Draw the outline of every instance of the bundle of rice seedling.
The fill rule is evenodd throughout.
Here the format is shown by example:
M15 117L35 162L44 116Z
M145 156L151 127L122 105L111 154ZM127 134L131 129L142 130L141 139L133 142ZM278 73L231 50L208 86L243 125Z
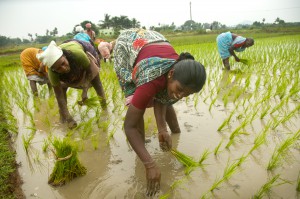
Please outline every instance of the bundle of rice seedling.
M240 59L240 62L248 66L252 65L251 64L251 61L247 59Z
M195 161L192 157L189 156L184 154L185 153L180 152L175 149L171 149L171 152L177 159L179 161L187 167L194 167L199 166L199 163Z
M82 176L86 174L86 168L79 162L77 154L78 150L75 144L73 143L68 139L64 139L62 140L55 138L52 144L55 149L56 162L52 173L49 178L48 183L54 186L59 186L63 185L68 182L77 177Z

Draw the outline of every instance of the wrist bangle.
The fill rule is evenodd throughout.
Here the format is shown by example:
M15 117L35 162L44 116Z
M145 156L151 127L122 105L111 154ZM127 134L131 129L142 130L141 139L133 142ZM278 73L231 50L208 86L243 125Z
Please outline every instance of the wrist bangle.
M159 133L164 132L168 132L167 128L164 129L158 132Z
M149 169L155 167L155 161L153 160L148 162L143 162L144 165L146 169Z

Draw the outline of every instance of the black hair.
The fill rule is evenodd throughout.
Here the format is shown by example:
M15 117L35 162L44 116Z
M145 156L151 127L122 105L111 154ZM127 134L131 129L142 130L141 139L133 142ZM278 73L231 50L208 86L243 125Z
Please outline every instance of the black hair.
M70 72L65 74L60 74L60 80L66 83L76 83L80 81L82 77L84 69L83 68L79 63L77 63L71 51L70 51L63 49L62 49L64 57L65 56L69 63L70 68Z
M174 80L178 80L182 85L183 86L191 89L195 92L199 92L201 90L205 83L206 79L206 72L204 66L200 63L194 60L194 57L189 53L184 53L184 55L182 55L183 53L180 54L177 64L176 62L174 66L174 71L173 78Z
M180 54L178 59L176 60L179 61L186 59L190 59L194 60L194 58L191 54L187 52L184 52Z

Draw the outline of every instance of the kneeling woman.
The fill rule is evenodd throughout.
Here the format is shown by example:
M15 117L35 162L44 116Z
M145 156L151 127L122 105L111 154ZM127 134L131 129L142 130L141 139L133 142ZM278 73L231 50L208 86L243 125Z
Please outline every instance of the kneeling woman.
M124 125L125 133L133 149L144 164L146 170L147 186L147 195L153 195L158 191L160 186L160 170L145 147L145 138L144 121L143 117L146 107L154 106L154 113L158 130L158 137L160 145L163 149L169 150L172 146L171 137L166 126L168 125L172 133L180 133L180 130L175 112L172 104L189 95L201 91L206 79L206 74L204 66L194 60L193 56L188 53L184 53L179 56L164 36L157 32L148 30L138 29L130 29L122 32L116 41L114 62L114 67L123 91L124 91L128 108L125 119Z
M79 89L83 89L83 94L86 95L86 92L89 87L93 86L97 94L100 98L101 104L104 109L106 103L105 99L105 95L100 78L99 73L100 64L98 55L93 46L86 42L77 40L71 40L65 42L58 47L54 41L52 41L46 50L42 54L37 54L37 58L45 65L49 68L48 72L48 76L54 90L59 107L60 114L62 123L67 121L69 128L73 128L78 125L70 114L67 108L67 99L66 92L69 86L70 87ZM88 96L82 96L84 101Z

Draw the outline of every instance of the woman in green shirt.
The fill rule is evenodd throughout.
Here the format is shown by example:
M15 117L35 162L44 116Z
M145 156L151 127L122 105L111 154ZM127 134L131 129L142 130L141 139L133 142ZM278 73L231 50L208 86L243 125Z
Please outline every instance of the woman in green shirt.
M100 99L101 105L104 109L106 106L106 102L105 95L99 74L100 64L98 55L93 47L89 43L77 40L69 40L58 46L53 40L48 47L44 52L37 55L37 58L45 65L49 68L48 72L48 76L54 90L58 104L62 123L67 121L69 128L73 128L77 126L76 122L70 114L67 108L67 99L66 92L69 87L80 89L83 89L85 95L88 88L93 86L96 92ZM87 98L86 96L82 96L83 100Z

